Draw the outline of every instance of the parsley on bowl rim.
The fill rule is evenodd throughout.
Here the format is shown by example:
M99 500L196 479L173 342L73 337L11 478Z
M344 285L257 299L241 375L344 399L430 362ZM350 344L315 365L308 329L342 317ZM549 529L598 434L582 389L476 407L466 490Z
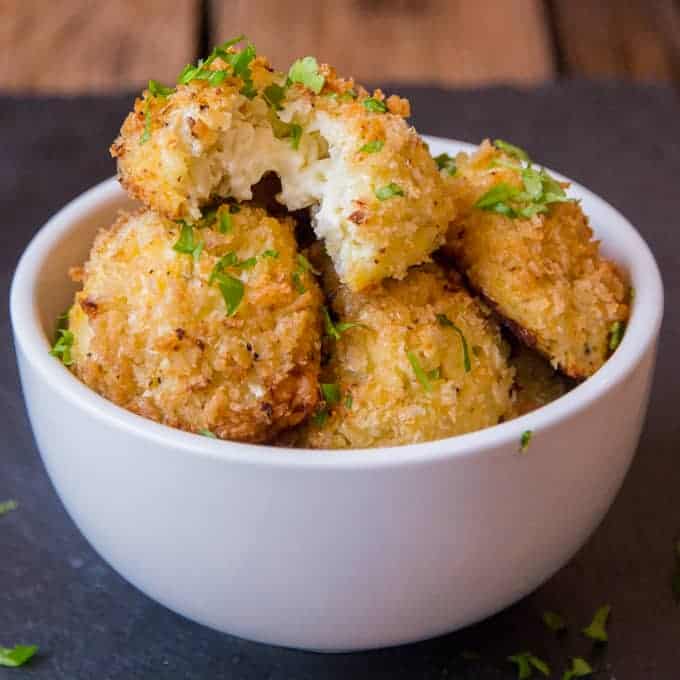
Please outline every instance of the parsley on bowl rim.
M50 356L54 320L69 303L72 289L61 273L75 260L82 261L97 228L129 203L115 180L108 180L70 203L39 230L18 264L11 289L11 318L24 393L36 440L56 490L86 536L117 571L148 595L176 611L219 630L265 642L326 651L366 649L413 641L454 630L486 617L529 593L569 559L588 537L615 496L633 456L645 408L663 304L661 282L651 253L633 227L610 206L576 184L569 193L581 198L608 253L626 266L637 294L630 323L614 355L596 374L555 402L515 420L460 437L391 448L334 452L308 451L226 442L182 432L150 421L111 404L80 383L57 358ZM456 156L463 144L428 138L431 154ZM463 374L463 339L446 324L437 329L448 337ZM332 328L342 338L364 330L338 328L338 320L331 317ZM517 455L523 431L533 431L529 449ZM192 267L193 254L174 252L186 268ZM529 653L541 662L541 649L528 647L508 652ZM338 390L327 386L325 397L335 405ZM411 348L424 371L422 345ZM224 271L234 276L251 272L226 266ZM488 576L482 589L477 587L480 571ZM571 667L575 674L586 671L580 661ZM320 600L324 602L324 617L316 616ZM475 354L469 346L470 361L475 371ZM425 374L434 390L438 380ZM343 585L351 579L351 598ZM353 397L351 410L362 407ZM361 563L360 578L351 577Z

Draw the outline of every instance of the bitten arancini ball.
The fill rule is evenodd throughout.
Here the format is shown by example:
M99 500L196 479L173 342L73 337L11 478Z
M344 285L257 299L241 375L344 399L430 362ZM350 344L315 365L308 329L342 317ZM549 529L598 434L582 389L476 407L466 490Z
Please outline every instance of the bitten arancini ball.
M120 406L164 424L181 429L239 441L266 442L282 429L299 424L317 405L321 329L320 316L321 294L307 263L297 252L292 220L276 220L257 207L223 204L204 221L200 228L172 222L148 210L120 217L115 225L98 233L87 264L73 275L84 283L69 313L69 329L73 333L72 370L88 386Z
M547 357L556 368L573 378L582 379L592 375L608 358L629 315L629 287L618 267L601 256L598 243L578 202L568 198L564 187L544 171L532 165L522 150L501 141L496 142L498 149L485 141L474 155L459 154L454 163L441 157L439 163L458 211L447 236L446 251L451 254L473 288L487 299L522 341Z
M344 286L334 284L332 273L324 267L324 282L332 304L334 318L326 319L328 361L321 374L321 402L314 417L300 429L293 441L298 446L333 449L390 446L435 440L498 424L511 409L513 373L506 360L507 347L501 338L498 326L460 285L455 275L449 276L436 265L425 265L411 270L402 281L388 280L364 293L353 293Z
M309 57L295 63L287 74L276 72L249 46L241 50L217 48L207 62L186 72L175 89L164 88L154 83L137 101L110 150L118 161L119 178L124 187L148 206L171 219L199 220L204 206L218 197L251 200L253 186L267 173L276 173L282 184L277 199L291 211L311 207L314 231L324 241L342 280L355 291L388 277L403 278L409 266L427 261L431 253L442 244L453 209L436 166L420 136L403 119L410 114L408 102L395 96L385 99L379 89L371 95L352 81L338 78L333 69Z

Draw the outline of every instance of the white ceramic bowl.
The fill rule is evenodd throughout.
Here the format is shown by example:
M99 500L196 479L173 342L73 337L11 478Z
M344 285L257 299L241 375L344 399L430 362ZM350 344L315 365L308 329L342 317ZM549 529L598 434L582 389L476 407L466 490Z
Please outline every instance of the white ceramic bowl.
M53 217L31 242L18 265L11 292L11 316L24 394L37 443L51 478L67 510L92 545L124 577L149 596L189 618L228 633L268 643L326 651L369 649L413 641L448 632L486 617L526 595L561 567L587 539L612 503L634 454L646 409L663 306L662 285L656 263L642 238L616 210L577 184L573 186L608 254L629 270L636 294L632 317L621 346L598 373L558 401L511 422L456 438L403 447L327 453L221 442L160 426L113 405L86 387L48 353L55 318L70 302L74 289L65 272L85 259L96 229L111 222L116 211L130 203L113 178L84 193ZM441 139L429 139L433 153L454 153L469 146ZM535 433L525 455L518 454L521 433L529 428Z

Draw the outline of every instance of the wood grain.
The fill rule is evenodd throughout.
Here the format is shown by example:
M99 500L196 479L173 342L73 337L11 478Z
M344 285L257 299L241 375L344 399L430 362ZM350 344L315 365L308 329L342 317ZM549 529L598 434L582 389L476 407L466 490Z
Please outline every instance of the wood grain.
M669 33L662 28L669 22L663 18L664 12L674 17L677 7L673 0L650 1L590 0L557 0L553 2L558 37L564 60L565 75L574 76L629 78L635 80L672 80L674 72Z
M337 67L339 72L372 83L395 81L451 85L476 85L497 82L538 83L554 75L551 43L541 0L499 0L494 2L461 0L341 0L331 3L308 0L263 0L257 3L250 0L212 1L213 41L217 42L240 32L246 33L256 45L259 52L269 56L274 66L285 69L296 57L311 54Z
M56 2L41 0L0 0L0 88L11 91L64 93L80 91L97 92L137 87L150 78L172 81L186 62L195 60L199 12L199 3L195 0L121 0L114 2L103 0L67 0Z

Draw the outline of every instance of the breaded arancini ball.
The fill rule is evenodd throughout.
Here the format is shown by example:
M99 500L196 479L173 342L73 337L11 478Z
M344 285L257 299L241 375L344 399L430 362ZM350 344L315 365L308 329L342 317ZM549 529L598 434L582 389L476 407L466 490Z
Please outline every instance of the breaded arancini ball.
M532 166L522 150L499 140L497 149L486 140L472 157L461 152L455 160L455 166L440 158L441 170L456 204L457 214L448 234L446 248L470 283L500 314L523 342L541 352L558 369L573 378L583 379L593 374L606 360L616 345L629 314L629 287L618 267L600 255L599 245L578 202L567 198L564 188L544 171Z
M205 63L186 71L175 89L165 88L152 81L125 121L110 151L118 159L119 179L128 192L170 219L199 220L203 206L219 197L250 201L252 188L266 173L276 173L283 188L276 198L290 210L312 207L314 232L324 240L341 279L355 291L388 277L403 278L409 266L429 260L429 254L442 244L453 209L436 166L420 136L403 119L410 114L408 101L393 96L386 99L378 89L371 95L352 81L338 78L334 70L309 56L294 63L288 74L273 71L250 45L240 50L222 47L214 51Z
M507 348L494 321L460 285L455 274L449 275L437 265L431 264L411 269L407 277L400 281L391 279L362 293L355 293L333 281L333 272L323 265L325 288L332 302L333 318L327 322L327 350L331 357L322 370L321 383L322 400L315 415L298 433L294 443L303 447L332 449L389 446L429 441L477 430L499 423L511 409L513 373L506 360Z
M320 291L306 261L297 252L292 220L276 220L259 208L224 204L206 219L202 229L174 223L149 210L122 215L113 226L99 232L86 265L71 274L84 283L69 313L69 329L73 332L72 370L84 383L114 403L153 420L180 429L239 441L266 442L281 430L301 422L316 407L321 342Z

